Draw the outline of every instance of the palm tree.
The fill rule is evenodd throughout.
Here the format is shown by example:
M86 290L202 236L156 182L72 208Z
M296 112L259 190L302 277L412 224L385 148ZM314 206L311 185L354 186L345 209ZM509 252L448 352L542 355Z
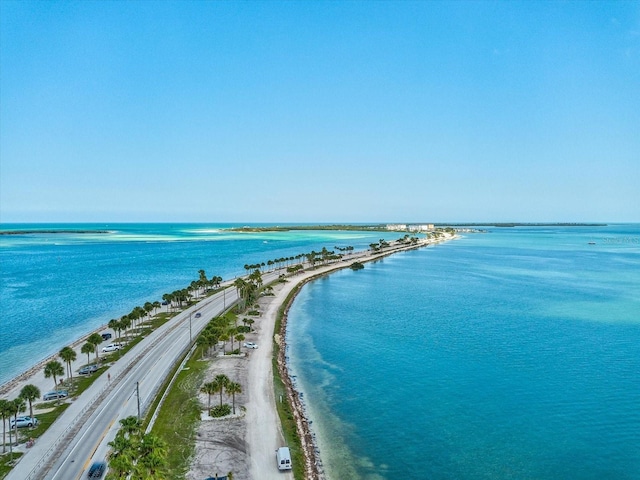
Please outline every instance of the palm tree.
M149 318L150 320L151 316L151 313L154 309L155 308L153 303L149 302L147 302L143 305L142 309L143 308L146 314Z
M230 337L229 338L229 334L225 333L224 333L219 336L219 340L223 341L223 353L226 353L226 341L228 341Z
M118 336L118 340L120 337L120 324L119 320L115 319L111 319L108 323L108 327L112 329Z
M29 406L30 416L33 417L33 413L32 402L40 397L41 392L37 386L30 384L23 386L20 392L19 396L28 402Z
M222 395L225 388L228 384L230 380L227 376L223 374L219 374L214 378L213 383L215 388L215 392L219 392L220 394L220 406L222 406Z
M59 357L66 363L67 367L67 377L72 379L72 373L71 362L75 361L77 357L75 350L68 346L65 346L59 353Z
M170 309L172 305L173 299L173 295L169 293L167 293L162 296L163 301L167 302L167 311L170 311Z
M214 382L207 382L201 387L200 392L205 393L208 395L208 407L209 415L211 414L210 412L211 408L210 405L211 395L217 393L217 388Z
M81 348L81 353L86 354L87 356L87 365L89 364L90 360L89 355L94 352L95 348L95 346L88 342L84 344L83 344Z
M45 378L53 377L54 381L54 389L58 390L57 389L58 385L57 384L57 376L64 375L64 368L60 362L54 360L47 363L44 368L44 372Z
M23 398L18 397L11 402L16 428L16 433L15 437L16 445L18 445L18 437L17 418L19 413L24 412L26 408L26 404Z
M196 341L196 345L201 348L201 360L204 356L205 352L205 350L208 350L209 346L209 340L205 334L204 333L200 335L199 335Z
M127 329L131 327L132 323L132 319L131 314L129 315L123 315L120 320L120 324L121 328L124 332L125 336L127 336Z
M139 464L142 475L148 474L147 478L157 479L160 480L162 477L159 471L166 466L167 448L167 444L157 436L150 433L142 436L139 448Z
M245 338L245 336L241 333L239 333L235 335L235 338L239 345L239 351L241 351L241 343Z
M12 409L11 402L5 399L0 399L0 416L2 417L3 427L3 440L2 444L3 446L3 450L2 454L6 452L6 420L10 417L12 413ZM11 428L10 430L10 445L11 443Z
M234 345L235 337L237 333L237 328L231 328L228 330L228 334L230 338L232 346L231 347L231 351L233 354L234 349Z
M232 396L233 410L233 414L235 414L235 394L238 394L242 392L242 389L240 384L235 382L229 382L225 387L225 388L227 395L231 394Z
M87 339L87 342L93 345L96 358L97 362L99 360L98 345L103 342L103 338L99 334L94 332L94 333L90 335Z
M130 436L139 431L141 427L141 422L136 416L130 416L121 420L120 421L122 431Z
M116 435L113 441L107 444L111 447L111 451L109 454L109 467L115 475L115 478L126 478L133 469L135 460L134 443L132 439L125 436L123 432L119 431Z

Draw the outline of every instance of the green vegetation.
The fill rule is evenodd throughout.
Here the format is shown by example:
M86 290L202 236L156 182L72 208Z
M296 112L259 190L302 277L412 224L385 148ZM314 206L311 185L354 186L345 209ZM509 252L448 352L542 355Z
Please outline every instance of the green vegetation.
M210 416L216 418L223 417L231 414L231 406L227 404L222 404L224 405L217 405L213 407L210 411Z
M167 443L152 433L146 434L140 421L134 415L119 421L121 426L114 440L108 444L111 448L109 455L109 472L105 480L116 480L133 478L142 479L152 478L159 480L165 478L165 471L167 463Z
M21 452L13 452L13 455L0 455L0 480L4 479L6 477L13 467L14 462L18 459L23 455Z
M300 480L305 478L304 465L304 455L293 414L293 410L288 398L285 385L280 373L278 365L278 359L283 353L279 344L274 341L273 371L274 379L274 393L276 401L276 407L281 423L286 445L289 446L292 459L294 478ZM282 334L282 328L284 315L293 299L302 287L302 285L298 285L289 294L279 309L276 317L274 331Z
M356 261L351 264L350 267L353 270L359 270L364 269L364 265L360 262Z
M188 470L195 445L195 433L200 420L201 409L198 399L198 392L203 380L208 364L197 359L197 355L193 355L186 363L184 368L177 374L175 382L166 397L153 427L152 432L169 445L167 459L167 478L175 479L183 478ZM155 405L149 411L154 411ZM161 391L166 390L166 385Z

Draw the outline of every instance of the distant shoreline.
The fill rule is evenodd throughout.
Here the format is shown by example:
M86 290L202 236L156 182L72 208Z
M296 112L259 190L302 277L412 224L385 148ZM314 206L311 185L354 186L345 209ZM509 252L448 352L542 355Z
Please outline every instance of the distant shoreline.
M14 230L12 231L0 231L0 235L22 235L45 234L108 234L113 232L105 230Z
M350 225L333 224L331 225L300 225L274 226L256 227L248 226L227 228L223 230L235 232L246 233L278 232L316 230L365 231L377 231L386 232L409 231L407 230L388 228L386 224ZM501 228L512 227L605 227L609 224L599 223L571 223L567 222L549 223L540 223L498 222L472 223L433 223L434 228L459 227L497 227ZM428 231L424 230L418 233L424 233ZM406 225L420 225L411 223Z

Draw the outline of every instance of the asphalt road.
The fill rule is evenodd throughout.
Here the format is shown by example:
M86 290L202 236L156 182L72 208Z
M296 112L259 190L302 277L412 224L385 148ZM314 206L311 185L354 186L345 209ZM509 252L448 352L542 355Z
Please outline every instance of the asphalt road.
M67 409L64 413L47 431L9 474L8 480L42 479L69 480L82 478L93 461L104 461L109 449L108 444L115 436L120 426L119 420L138 413L138 398L136 392L140 392L140 407L142 416L151 404L165 379L170 373L177 360L191 344L190 335L194 340L211 318L220 314L227 307L237 300L236 290L232 288L206 299L175 317L144 339L121 358L107 371L111 378L104 374ZM199 319L195 317L196 312L202 313Z

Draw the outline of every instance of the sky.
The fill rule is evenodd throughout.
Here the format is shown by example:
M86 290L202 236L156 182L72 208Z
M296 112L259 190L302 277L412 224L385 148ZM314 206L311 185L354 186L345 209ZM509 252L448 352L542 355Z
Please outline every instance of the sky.
M0 1L0 222L472 222L493 221L552 222L640 222L640 1L285 1Z

